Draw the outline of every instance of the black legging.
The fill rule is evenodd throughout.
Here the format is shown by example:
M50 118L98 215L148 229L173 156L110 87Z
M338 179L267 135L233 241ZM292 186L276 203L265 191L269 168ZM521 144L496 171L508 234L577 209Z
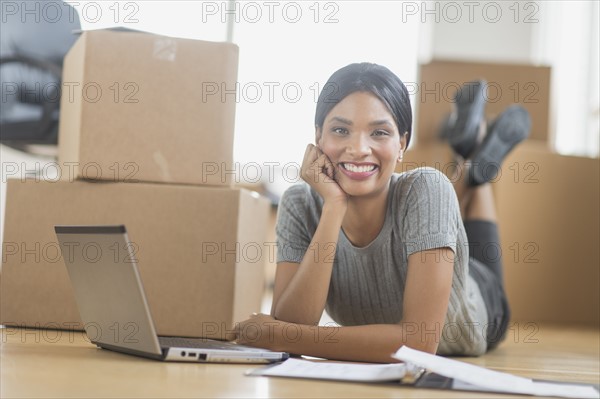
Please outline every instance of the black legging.
M510 310L504 289L502 263L499 236L497 226L494 222L479 220L467 220L464 224L469 244L469 273L478 284L487 309L488 318L487 335L488 350L492 349L498 345L505 336L510 318Z

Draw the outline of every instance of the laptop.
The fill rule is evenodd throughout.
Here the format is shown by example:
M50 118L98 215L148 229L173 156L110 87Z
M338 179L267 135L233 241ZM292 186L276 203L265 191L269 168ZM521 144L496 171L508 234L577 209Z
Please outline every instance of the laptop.
M54 226L59 244L74 291L76 301L86 333L91 342L102 348L128 354L166 361L234 363L271 363L285 360L290 356L286 353L239 345L232 342L213 340L201 338L159 337L156 333L135 258L134 246L129 240L125 226ZM117 247L121 252L115 251Z

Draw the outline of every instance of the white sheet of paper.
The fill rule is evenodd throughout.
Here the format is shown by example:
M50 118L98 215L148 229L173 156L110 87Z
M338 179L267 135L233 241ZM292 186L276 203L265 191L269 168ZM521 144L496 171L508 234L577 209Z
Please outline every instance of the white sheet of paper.
M541 396L556 396L570 398L599 398L600 394L590 387L584 386L557 384L556 383L540 382L532 381L533 389L535 389L535 393L531 393L532 395ZM453 380L453 389L479 391L498 392L498 391L485 388L458 380Z
M289 359L278 365L259 370L252 371L253 375L307 378L362 382L375 382L400 380L406 374L406 366L403 364L365 364L329 362L317 362L295 359Z
M529 379L491 370L485 368L419 351L403 346L392 357L417 365L435 373L457 380L456 386L458 389L461 385L481 388L485 390L500 392L525 394L543 396L553 396L585 398L598 398L600 393L591 387L580 385L564 385L551 383L535 382Z

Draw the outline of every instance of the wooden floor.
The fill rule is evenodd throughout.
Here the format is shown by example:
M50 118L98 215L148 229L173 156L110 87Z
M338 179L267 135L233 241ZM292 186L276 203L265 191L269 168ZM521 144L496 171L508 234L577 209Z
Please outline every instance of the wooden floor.
M37 332L33 330L22 331L3 328L0 332L2 338L0 346L0 397L180 397L335 397L339 398L360 397L513 397L508 395L495 395L457 391L428 390L386 385L375 385L265 377L246 377L243 372L256 366L243 365L164 363L97 349L79 333ZM460 358L459 360L530 378L561 381L600 384L600 335L598 329L550 325L525 326L514 324L512 335L495 350L479 358Z
M506 340L496 349L479 358L469 358L464 360L474 364L530 378L574 382L582 382L600 384L600 334L598 329L587 327L549 325L533 323L521 323L513 322Z
M0 398L33 397L77 398L88 397L307 397L315 398L330 397L341 398L442 397L469 398L490 397L505 398L514 396L485 394L478 392L448 391L403 387L396 384L367 384L266 377L248 377L243 373L257 365L211 364L201 363L193 364L160 362L99 349L92 345L82 333L10 328L1 328L0 333ZM506 339L498 348L478 358L459 358L458 360L529 378L569 382L600 384L600 333L599 328L513 322ZM271 298L265 298L262 310L268 312Z

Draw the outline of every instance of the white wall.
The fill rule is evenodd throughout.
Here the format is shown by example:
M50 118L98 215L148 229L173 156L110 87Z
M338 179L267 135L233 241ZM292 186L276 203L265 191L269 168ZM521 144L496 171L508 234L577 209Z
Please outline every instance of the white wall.
M535 19L539 19L539 13L534 2L520 3L511 1L447 2L439 1L429 5L428 11L436 11L439 15L439 22L434 24L432 30L432 57L440 59L450 59L528 63L532 61L532 42ZM433 21L437 14L425 14L426 22Z

